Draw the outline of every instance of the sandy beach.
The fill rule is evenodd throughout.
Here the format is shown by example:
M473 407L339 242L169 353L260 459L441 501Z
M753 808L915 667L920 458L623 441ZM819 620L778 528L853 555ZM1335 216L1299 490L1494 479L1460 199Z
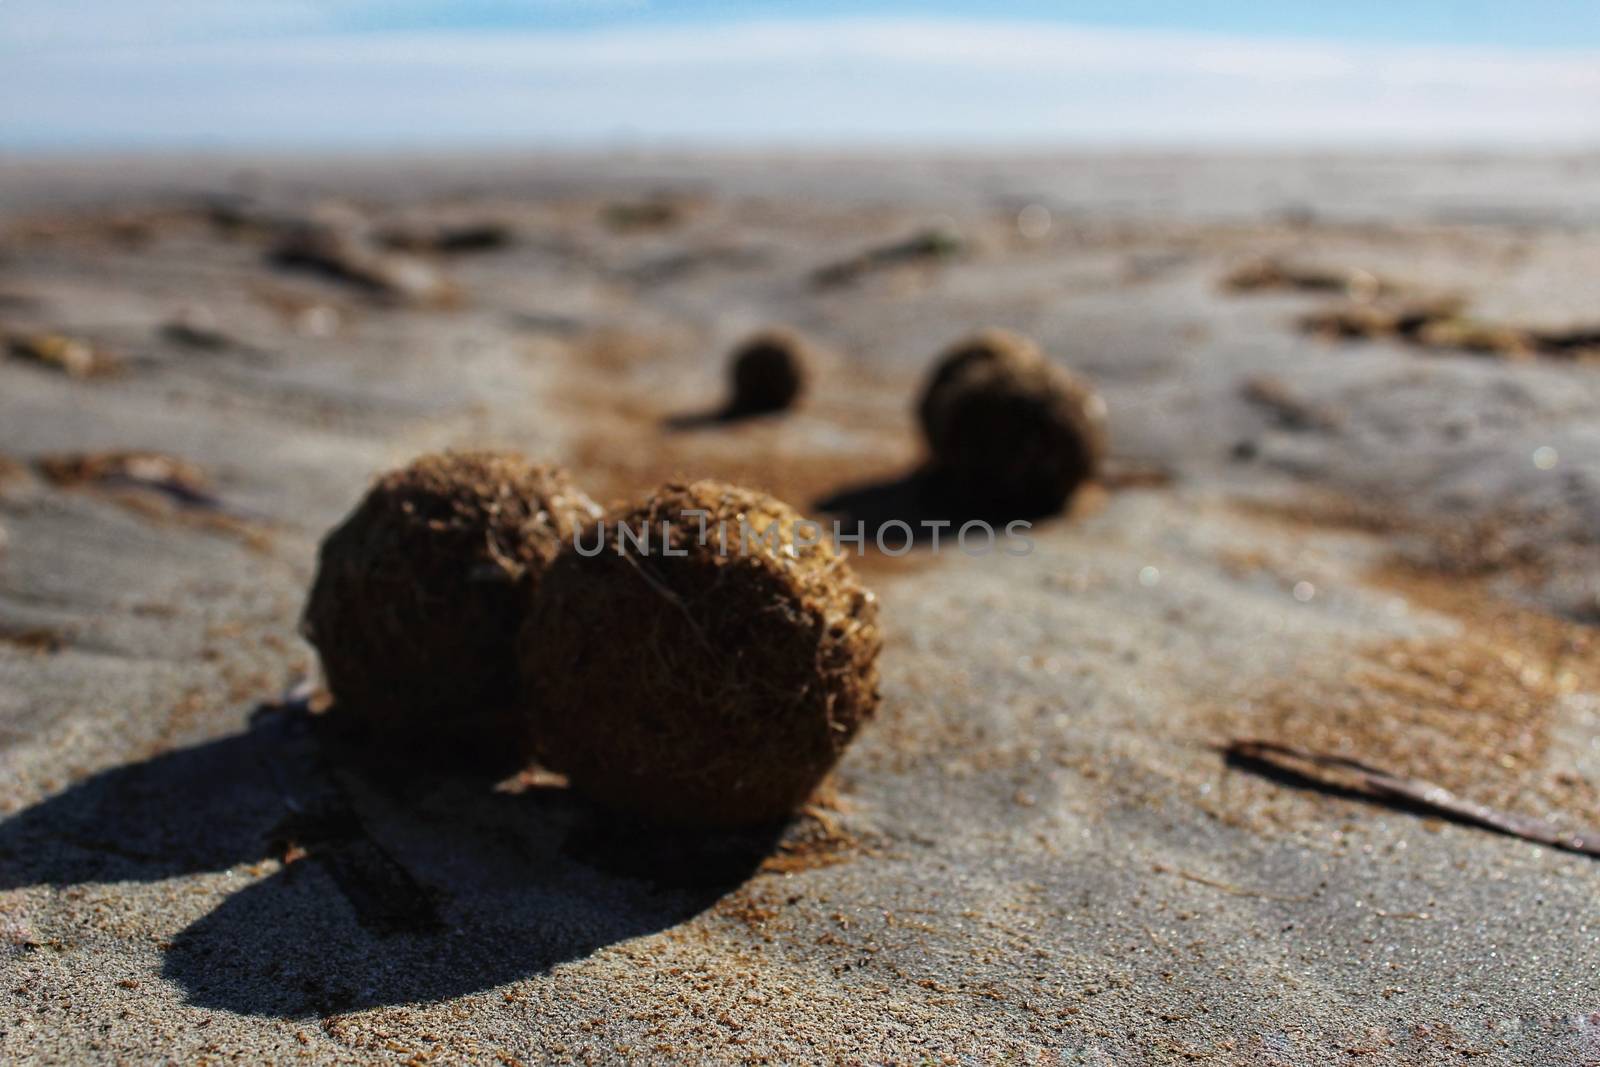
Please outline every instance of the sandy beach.
M1348 758L1572 831L1600 827L1600 307L1600 155L721 155L636 152L609 155L0 161L0 869L0 1059L7 1062L868 1063L1600 1063L1600 867L1593 858L1226 757L1228 743L1257 738ZM331 742L301 697L317 666L296 628L321 540L379 472L439 448L506 447L564 466L597 501L624 501L673 476L722 478L769 491L807 514L868 525L895 518L924 453L912 409L929 362L957 338L990 324L1022 331L1104 395L1111 460L1065 515L1035 524L1028 555L869 551L852 562L881 602L883 703L820 796L779 836L670 834L615 822L542 774L487 784L364 760ZM729 348L772 324L799 329L822 350L814 386L796 412L719 421ZM273 257L285 227L330 213L370 227L384 267L363 280ZM869 255L931 232L951 237L937 254ZM494 239L436 239L477 226Z

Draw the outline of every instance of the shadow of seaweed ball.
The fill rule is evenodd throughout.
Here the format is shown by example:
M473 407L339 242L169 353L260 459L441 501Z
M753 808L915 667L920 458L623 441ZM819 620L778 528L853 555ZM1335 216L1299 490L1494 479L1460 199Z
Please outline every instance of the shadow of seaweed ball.
M524 765L531 749L516 665L516 636L542 572L581 525L592 522L601 512L560 470L533 464L516 455L480 452L425 456L382 477L347 518L324 539L301 629L318 651L338 715L349 725L364 725L384 747L434 760L492 770Z
M541 759L569 776L573 787L602 805L660 822L704 826L752 825L780 820L802 803L833 766L878 702L876 660L881 644L875 601L830 542L806 545L811 529L793 509L763 494L715 481L667 484L643 502L608 517L603 534L564 549L542 581L521 638L521 655L526 684L539 696L534 711ZM636 544L648 529L647 548Z
M930 451L934 485L956 505L972 515L1001 518L1029 518L1058 513L1080 485L1096 476L1106 450L1104 403L1089 385L1046 359L1032 341L1003 330L988 330L950 349L935 367L918 408Z
M784 329L772 329L752 337L734 351L729 369L732 391L728 406L729 414L744 415L782 411L794 405L805 387L811 360L808 344L797 333Z

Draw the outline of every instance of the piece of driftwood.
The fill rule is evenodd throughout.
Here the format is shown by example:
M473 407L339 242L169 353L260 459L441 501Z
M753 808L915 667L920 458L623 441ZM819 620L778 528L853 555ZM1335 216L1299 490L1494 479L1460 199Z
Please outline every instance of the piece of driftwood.
M1563 850L1590 855L1600 855L1600 833L1565 830L1545 820L1519 814L1503 812L1463 798L1432 782L1400 776L1346 757L1317 752L1290 745L1258 739L1236 739L1222 749L1230 759L1260 765L1325 790L1353 792L1384 801L1418 807L1456 821L1482 827Z

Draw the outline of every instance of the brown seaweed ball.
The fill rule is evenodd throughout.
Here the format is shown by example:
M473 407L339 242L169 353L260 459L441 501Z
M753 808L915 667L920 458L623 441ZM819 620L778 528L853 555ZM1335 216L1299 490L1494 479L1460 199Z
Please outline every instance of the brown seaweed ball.
M919 420L925 431L939 418L939 411L955 390L977 367L1003 367L1017 370L1044 362L1044 355L1032 340L1020 334L1001 328L993 327L982 330L947 349L936 362L926 384L918 405Z
M738 415L767 413L784 410L794 405L805 388L811 356L807 344L796 332L775 328L756 335L737 348L732 355L730 366L732 393L728 406L730 413Z
M349 516L324 541L301 628L318 651L339 714L391 749L410 750L431 760L515 770L530 753L516 661L516 637L534 589L561 545L601 512L562 472L510 454L478 452L425 456L382 477Z
M608 807L659 822L698 826L752 825L777 821L800 805L831 769L878 702L876 659L880 648L876 601L819 528L768 495L720 482L666 484L643 502L610 515L600 534L565 548L542 580L522 635L521 655L526 684L539 696L534 712L540 757L588 797Z
M1096 476L1105 452L1104 403L1089 385L1048 360L1026 339L999 331L988 331L949 352L934 371L919 409L931 454L934 485L956 505L974 514L1010 518L1030 518L1059 512L1079 485Z

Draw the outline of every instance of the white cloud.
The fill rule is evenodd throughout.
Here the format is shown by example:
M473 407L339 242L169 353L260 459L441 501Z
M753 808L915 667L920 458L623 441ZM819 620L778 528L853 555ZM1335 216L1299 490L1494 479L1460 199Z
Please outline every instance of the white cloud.
M577 32L426 32L351 34L326 30L328 4L256 4L255 23L217 21L201 41L165 36L42 50L16 50L0 68L0 91L13 105L0 112L0 138L16 143L291 143L352 146L601 140L622 128L644 135L715 141L1131 142L1507 143L1600 141L1600 51L1395 46L1263 40L1196 34L934 19L814 19L714 27L618 28ZM323 19L307 31L297 19Z

